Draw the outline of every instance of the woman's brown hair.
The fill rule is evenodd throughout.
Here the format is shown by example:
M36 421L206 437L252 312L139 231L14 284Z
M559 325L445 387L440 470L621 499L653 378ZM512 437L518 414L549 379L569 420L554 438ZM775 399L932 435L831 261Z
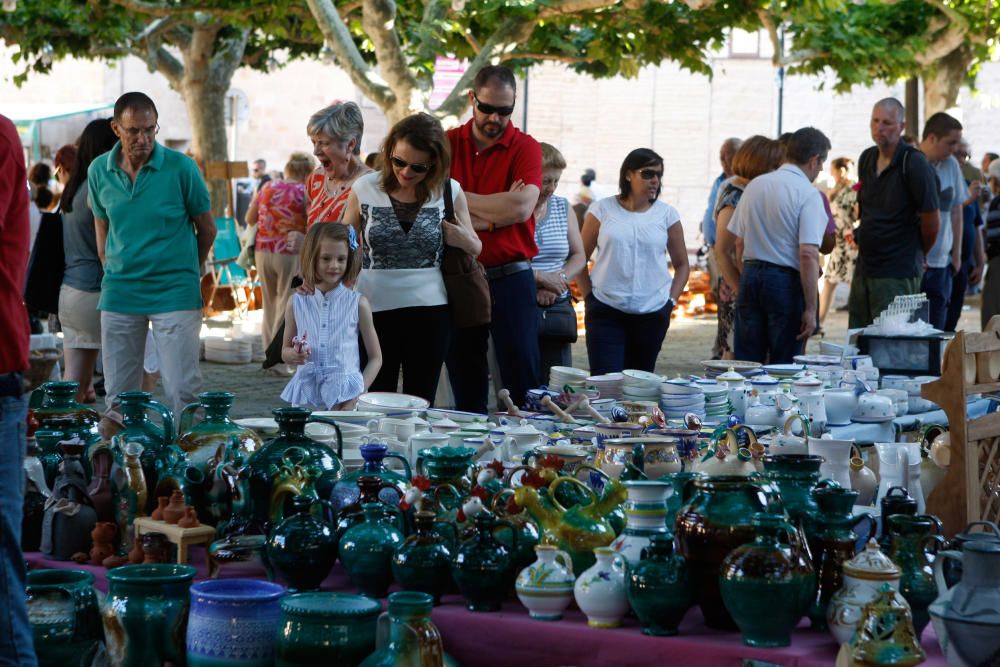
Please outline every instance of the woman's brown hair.
M439 121L431 115L421 112L407 117L394 125L382 145L382 166L380 183L383 190L388 194L395 192L400 186L393 169L392 158L396 144L403 139L412 147L431 156L428 164L429 169L425 177L416 187L417 202L422 204L430 198L431 194L439 192L445 180L450 174L450 155L449 144Z
M316 265L321 246L321 242L325 240L346 243L348 250L348 260L346 270L340 281L350 284L356 279L361 267L359 247L356 234L353 228L348 225L338 222L320 222L312 225L306 234L301 253L300 267L303 280L308 284L315 286L319 282L316 272Z
M783 159L784 151L779 141L759 135L754 135L745 141L735 154L732 160L732 170L735 175L749 180L766 173L773 171L779 167Z

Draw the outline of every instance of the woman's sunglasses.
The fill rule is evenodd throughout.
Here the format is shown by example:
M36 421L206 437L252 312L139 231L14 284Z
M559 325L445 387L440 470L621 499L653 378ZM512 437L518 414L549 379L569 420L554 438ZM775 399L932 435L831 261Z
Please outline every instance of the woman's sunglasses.
M495 106L481 102L475 94L473 94L478 110L482 113L488 115L497 114L504 117L512 115L515 108L513 105L509 106Z
M428 164L415 163L407 162L396 156L391 156L390 160L396 168L401 170L410 167L413 172L419 174L425 174L431 169L432 165Z
M664 172L653 169L642 169L639 173L642 179L648 181L653 179L654 177L662 179L663 173Z

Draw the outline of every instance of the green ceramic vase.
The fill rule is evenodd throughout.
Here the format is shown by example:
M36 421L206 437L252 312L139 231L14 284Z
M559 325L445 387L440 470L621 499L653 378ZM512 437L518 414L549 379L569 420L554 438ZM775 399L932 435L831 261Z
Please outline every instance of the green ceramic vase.
M252 430L239 425L230 419L229 414L236 396L231 392L217 391L219 392L204 392L198 395L199 400L184 407L179 417L177 443L192 463L201 468L206 477L210 477L209 461L217 452L220 446L224 446L232 435L238 437L244 453L249 455L261 449L262 443L258 435ZM199 408L203 410L203 419L195 425L194 420L196 412Z
M28 619L31 626L35 650L40 666L89 667L103 639L101 616L96 595L93 587L94 576L88 572L80 570L43 569L28 571L26 586Z
M346 474L334 485L330 498L335 511L339 513L345 508L358 501L359 495L358 479L362 477L375 477L383 481L377 498L388 505L396 506L405 492L405 488L412 476L409 464L406 458L398 454L388 452L388 446L380 443L365 443L359 448L364 462L360 469ZM387 458L395 459L402 462L404 471L400 473L388 469L383 461Z
M177 665L184 665L186 656L186 631L190 604L189 589L196 572L193 566L172 564L124 565L107 572L109 588L102 615L110 662L117 667L147 667L171 662Z
M317 590L332 568L337 558L337 540L333 530L313 514L313 509L329 503L309 496L298 496L293 499L293 513L272 529L268 539L266 550L267 558L278 576L287 582L292 591Z
M68 438L62 431L46 430L35 430L34 437L39 452L37 457L42 465L46 483L51 490L59 470L59 465L62 461L62 455L58 446L59 442Z
M498 521L493 513L483 512L475 517L475 535L458 547L452 565L452 575L461 593L465 599L467 608L472 611L498 611L504 599L512 592L516 575L511 551L493 536L494 530L501 525L514 530L508 521Z
M344 533L339 545L341 560L355 586L362 594L377 598L385 597L393 580L391 561L394 551L403 541L403 534L385 515L385 506L380 503L368 503L363 506L364 518L363 522L353 526Z
M752 518L756 536L754 541L736 549L723 560L719 577L719 585L724 603L740 630L745 645L759 647L789 646L791 633L803 615L803 600L810 598L816 586L815 574L800 570L798 547L782 545L778 538L785 534L794 545L797 540L795 528L782 517L759 512Z
M140 391L131 391L118 394L124 429L117 434L125 442L137 442L143 446L141 461L147 488L155 490L157 481L157 462L167 447L173 443L174 438L173 415L170 409L165 405L152 399L152 393ZM156 499L151 493L145 511L150 512L156 507ZM156 413L159 417L161 424L156 424L148 415Z
M945 543L941 534L941 523L936 517L929 515L909 515L895 514L887 518L890 547L888 556L902 570L899 592L910 605L914 629L918 640L923 630L930 621L928 609L939 594L934 575L934 563L937 553Z
M346 667L356 667L375 649L376 625L381 609L380 602L363 596L338 593L313 592L289 595L281 600L281 618L278 626L275 650L275 667L315 667L319 665L334 665Z
M392 557L392 575L404 590L422 592L431 595L435 604L439 604L441 596L448 588L451 583L451 569L452 553L448 546L448 541L440 531L450 530L452 534L452 543L457 542L456 528L454 523L437 522L432 512L419 511L413 517L415 532L404 540L395 550Z
M376 650L361 663L362 667L443 667L448 664L444 651L440 632L430 619L433 603L431 596L425 593L407 591L393 593L389 598L388 611L380 616L378 623Z
M817 507L811 491L821 483L819 469L824 460L821 456L802 454L778 454L763 456L764 476L778 488L784 509L793 524L798 525L806 516L815 514ZM823 480L822 485L826 487L837 487L837 483L831 480Z
M79 437L88 444L101 441L97 429L101 417L97 411L77 403L75 397L79 386L79 382L65 381L45 382L32 392L29 403L30 411L38 423L38 429L62 431L66 438Z
M687 564L683 557L675 554L673 536L669 534L655 534L650 537L650 544L642 549L639 562L629 566L626 578L626 590L629 603L640 621L643 634L658 636L671 636L677 634L677 629L687 610L695 603L695 593Z

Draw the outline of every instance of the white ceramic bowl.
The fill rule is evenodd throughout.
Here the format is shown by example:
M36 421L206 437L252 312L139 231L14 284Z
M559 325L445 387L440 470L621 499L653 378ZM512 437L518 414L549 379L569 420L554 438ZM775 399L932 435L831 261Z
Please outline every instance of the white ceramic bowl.
M367 432L367 423L373 419L380 419L386 414L378 411L316 411L311 413L312 415L332 419L338 422L338 424L347 423L362 426Z
M881 387L884 389L900 389L906 391L906 382L911 378L901 375L886 375L881 377Z
M390 413L406 411L424 411L429 405L429 401L420 397L400 393L384 392L370 392L360 395L357 405L360 409L384 413Z
M658 393L665 395L676 395L680 396L695 395L703 395L705 392L701 385L693 384L685 384L673 382L664 382L659 385ZM727 390L723 387L723 391Z

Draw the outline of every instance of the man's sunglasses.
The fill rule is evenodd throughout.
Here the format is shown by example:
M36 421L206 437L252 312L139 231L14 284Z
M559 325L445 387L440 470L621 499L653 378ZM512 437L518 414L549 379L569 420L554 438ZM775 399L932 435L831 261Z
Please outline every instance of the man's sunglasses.
M428 164L415 163L407 162L396 156L391 156L390 159L394 166L401 170L410 167L413 172L419 174L425 174L431 169L432 165Z
M648 181L653 179L654 177L662 179L663 175L662 171L651 169L643 169L639 172L642 179Z
M478 110L482 113L488 115L497 114L504 117L512 115L515 107L513 105L509 106L495 106L481 102L475 94L473 94Z

